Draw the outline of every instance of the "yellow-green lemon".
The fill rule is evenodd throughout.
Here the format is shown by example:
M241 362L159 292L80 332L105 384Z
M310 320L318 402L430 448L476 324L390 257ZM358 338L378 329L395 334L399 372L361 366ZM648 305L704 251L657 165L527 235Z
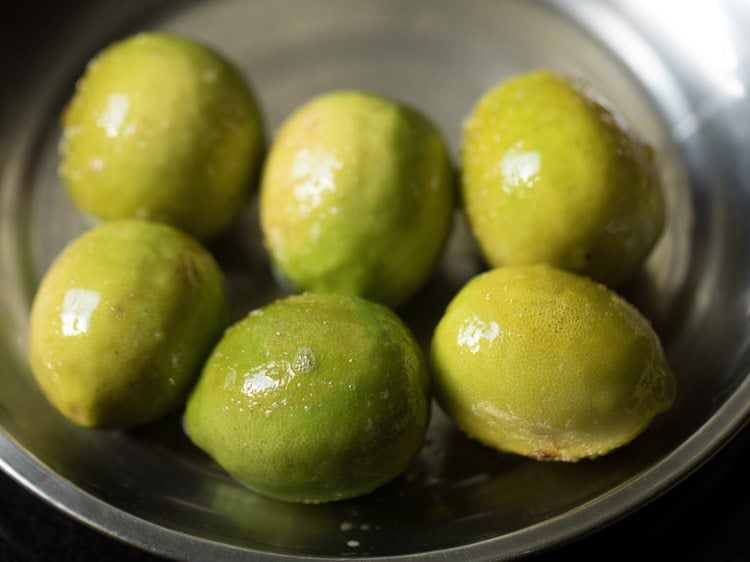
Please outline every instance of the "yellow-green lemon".
M366 494L401 473L422 447L429 416L429 380L423 355L407 327L387 308L354 296L310 293L282 299L255 311L229 329L213 351L188 402L184 425L192 441L247 487L262 494L289 501L318 503Z
M625 282L643 262L663 230L664 207L652 149L637 138L622 119L600 96L549 71L536 71L507 80L484 93L464 122L462 140L462 195L472 230L486 260L493 266L518 265L544 263L591 276L611 286Z
M210 254L191 238L173 227L134 219L109 222L85 233L69 244L57 258L42 280L32 305L29 338L30 365L38 383L50 402L66 416L79 425L91 427L127 427L151 421L177 407L184 399L203 361L220 335L224 312L224 291L222 274Z
M322 95L310 100L290 116L280 129L271 147L261 183L260 211L265 244L279 272L298 289L359 295L393 307L402 303L423 284L438 259L449 229L454 202L453 174L444 142L436 128L417 111L379 95L355 91L340 91Z
M431 349L436 395L443 408L468 435L498 449L539 459L569 461L600 456L629 442L646 428L655 415L668 409L675 397L675 381L658 338L647 321L632 305L604 286L588 278L543 265L499 268L475 277L455 296L435 330Z
M203 239L215 236L237 216L259 168L263 142L261 120L256 101L243 76L225 59L213 50L190 39L159 33L142 33L109 45L90 62L63 117L63 135L60 148L60 174L75 205L83 212L104 220L135 217L169 223Z

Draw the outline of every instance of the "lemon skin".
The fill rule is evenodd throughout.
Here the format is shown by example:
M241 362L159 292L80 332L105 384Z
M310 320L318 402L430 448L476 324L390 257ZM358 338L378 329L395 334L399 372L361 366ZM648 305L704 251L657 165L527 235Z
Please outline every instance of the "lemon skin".
M32 305L28 343L30 364L38 384L51 403L63 414L77 424L88 427L122 428L142 424L158 418L182 404L206 357L220 334L224 318L224 297L223 276L211 255L189 236L169 226L134 219L109 222L85 233L69 244L57 258L42 280Z
M242 209L247 195L258 174L263 147L262 123L256 100L245 79L229 62L214 51L190 39L159 33L142 33L109 45L90 62L63 117L63 134L60 146L60 175L76 207L84 213L103 220L135 217L173 224L200 239L211 239L228 226Z
M637 310L612 291L586 277L542 265L499 268L474 277L454 298L434 332L431 354L435 378L435 393L442 407L467 434L499 450L544 460L572 461L600 456L631 441L646 428L655 415L668 409L675 397L675 382L659 340L646 319Z
M387 308L354 296L305 294L281 300L255 311L229 329L214 350L188 402L184 425L190 438L239 481L256 492L287 501L318 503L357 496L371 491L400 474L422 447L429 416L429 380L425 359L406 326Z
M271 146L261 182L260 212L265 244L277 269L286 280L299 290L354 294L394 307L404 302L421 287L437 262L450 227L455 195L454 176L444 141L435 127L417 111L379 95L356 91L339 91L321 95L305 103L284 122Z
M651 147L639 140L622 118L600 96L549 71L540 70L512 78L489 90L478 101L463 125L461 148L462 164L461 193L472 231L486 260L492 267L544 263L593 277L610 286L620 286L637 271L659 238L664 226L664 203Z

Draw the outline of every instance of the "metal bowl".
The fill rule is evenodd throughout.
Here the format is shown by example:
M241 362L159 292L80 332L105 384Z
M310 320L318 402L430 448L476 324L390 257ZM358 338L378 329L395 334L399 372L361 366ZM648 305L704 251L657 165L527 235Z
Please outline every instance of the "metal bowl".
M746 2L665 0L573 1L410 0L218 0L211 2L89 1L67 2L50 41L30 45L23 27L13 31L5 51L16 57L16 79L5 82L0 150L0 465L18 480L61 509L103 531L154 552L181 559L236 560L250 553L260 556L361 557L413 556L424 559L502 559L555 546L627 514L693 471L741 427L750 408L750 250L750 107L747 89L750 77L749 11ZM541 463L496 453L464 438L436 407L425 450L405 475L375 493L359 499L318 506L292 505L260 497L240 487L185 440L177 416L130 432L84 430L69 424L50 408L34 384L24 356L29 305L40 278L63 245L87 226L69 202L56 174L59 115L87 59L109 41L135 31L156 28L186 34L216 46L252 78L271 132L294 107L320 91L343 87L374 89L420 107L441 126L455 154L461 120L481 92L506 76L542 65L584 78L608 96L657 152L668 205L667 231L639 277L622 291L650 318L662 338L679 384L677 403L632 444L600 460L570 464ZM211 247L227 271L236 317L279 294L258 241L257 211L252 202L239 223ZM424 291L400 312L425 341L451 295L481 267L460 218L442 264Z

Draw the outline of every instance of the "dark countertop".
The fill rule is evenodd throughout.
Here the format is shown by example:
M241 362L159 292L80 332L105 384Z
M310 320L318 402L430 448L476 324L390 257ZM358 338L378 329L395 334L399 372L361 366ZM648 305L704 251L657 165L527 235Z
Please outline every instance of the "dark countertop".
M607 560L667 560L729 562L750 560L750 480L747 476L747 468L750 464L750 427L748 427L699 470L666 494L623 520L563 548L537 557L540 561L557 560L563 555L583 560L598 558L605 552ZM134 562L156 561L162 559L125 545L83 525L48 505L4 474L0 472L0 496L2 503L0 514L0 561L113 562L123 561Z

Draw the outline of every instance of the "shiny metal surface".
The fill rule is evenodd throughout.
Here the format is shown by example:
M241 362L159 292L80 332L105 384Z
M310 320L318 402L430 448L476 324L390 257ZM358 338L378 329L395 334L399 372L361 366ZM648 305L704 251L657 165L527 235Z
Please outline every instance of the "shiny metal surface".
M273 0L154 3L141 0L73 3L52 44L24 45L22 32L12 36L20 43L10 48L30 70L12 92L4 90L0 153L0 465L20 481L68 513L128 542L178 559L239 560L251 554L261 557L381 557L398 555L429 559L503 559L557 545L623 516L693 471L744 423L750 410L750 213L750 43L746 34L750 10L742 1L615 0L611 1L435 0ZM500 455L467 440L436 410L426 447L414 466L402 477L369 497L323 506L296 506L262 498L242 489L182 437L178 415L132 432L87 431L68 424L48 406L34 384L25 361L27 315L35 287L57 251L86 226L67 199L56 175L57 118L86 60L107 41L147 27L185 33L216 45L253 78L271 132L296 105L318 92L339 87L372 88L419 106L441 126L455 153L461 119L483 90L507 75L540 65L582 76L606 93L657 151L668 202L668 228L642 275L622 291L650 317L662 338L679 383L677 404L632 445L597 461L569 465L541 463ZM278 294L259 246L255 206L251 204L241 223L212 247L228 273L237 316ZM401 312L425 342L450 295L481 266L459 221L442 266L426 289Z

